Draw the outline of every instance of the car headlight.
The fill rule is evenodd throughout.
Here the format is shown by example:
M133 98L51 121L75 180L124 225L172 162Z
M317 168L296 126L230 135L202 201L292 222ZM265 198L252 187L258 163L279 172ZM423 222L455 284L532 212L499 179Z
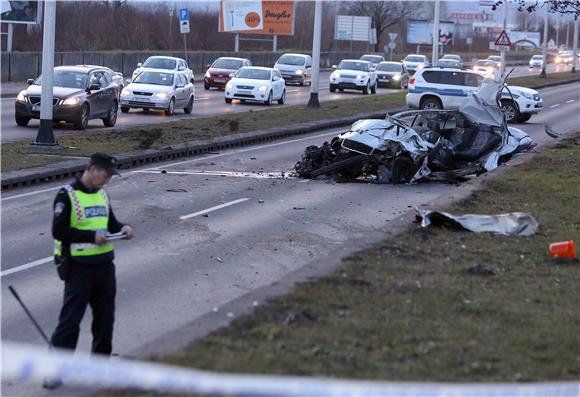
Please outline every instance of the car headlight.
M77 97L72 97L67 99L62 102L63 105L75 105L79 103L80 101L81 100Z
M359 74L358 76L357 74L357 79L364 79L366 76L363 74Z
M401 79L401 75L397 74L393 76L393 80L398 81Z
M268 90L268 86L264 84L265 85L261 85L259 88L259 91L264 92Z
M423 64L419 64L418 66L417 64L417 69L421 69L425 67L424 66Z
M488 74L492 74L494 73L494 69L490 67L486 69L486 70Z
M165 99L169 96L167 94L162 92L163 93L159 93L155 94L155 97L159 99Z
M518 91L517 93L528 99L533 99L533 95L527 92Z
M229 76L231 79L234 75L234 73L230 73Z
M17 99L19 101L27 102L27 98L25 94L26 91L22 91L18 94Z
M227 89L231 89L233 88L233 84L231 81L227 83L226 86Z
M121 93L121 96L125 96L132 95L132 91L130 89L126 88L124 88Z
M298 75L301 75L305 72L302 70L297 70L294 72Z
M210 74L208 70L205 74L205 78L210 78Z
M560 57L556 57L555 59L555 63L560 63L561 62L561 58Z

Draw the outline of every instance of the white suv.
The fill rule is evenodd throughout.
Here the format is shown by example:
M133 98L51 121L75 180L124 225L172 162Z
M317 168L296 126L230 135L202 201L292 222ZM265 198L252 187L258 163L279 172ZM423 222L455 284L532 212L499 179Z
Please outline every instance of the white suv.
M330 92L334 93L337 89L341 92L345 89L350 89L361 90L365 95L370 92L375 95L377 87L377 77L372 63L367 61L361 60L348 59L346 60L342 60L338 66L333 65L333 69L337 69L330 75Z
M406 97L406 103L409 107L424 109L457 109L466 98L479 90L485 77L480 73L458 69L436 69L428 68L423 70L419 70L409 81L409 92ZM508 122L527 122L533 114L539 113L543 108L543 102L538 92L528 88L513 86L509 86L503 89L500 101L504 113Z

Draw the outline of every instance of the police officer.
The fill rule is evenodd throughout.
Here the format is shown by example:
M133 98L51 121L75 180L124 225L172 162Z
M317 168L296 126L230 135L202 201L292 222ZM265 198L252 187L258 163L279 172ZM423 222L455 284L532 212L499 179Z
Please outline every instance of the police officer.
M91 158L81 177L59 191L54 202L53 235L55 242L55 259L60 277L65 281L63 306L61 310L57 327L52 335L51 342L54 347L74 350L77 344L80 330L80 324L88 304L93 312L92 330L93 335L92 352L107 355L111 355L114 317L116 286L113 245L105 236L109 233L123 233L128 241L134 237L131 226L120 223L114 215L108 194L103 187L116 172L116 158L104 153L94 153ZM42 385L47 388L56 388L62 383L57 379L47 379Z

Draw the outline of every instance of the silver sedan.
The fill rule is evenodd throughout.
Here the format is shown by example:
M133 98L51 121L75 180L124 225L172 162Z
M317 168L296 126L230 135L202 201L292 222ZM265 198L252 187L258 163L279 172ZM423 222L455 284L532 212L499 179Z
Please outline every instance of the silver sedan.
M125 113L129 112L130 108L141 108L145 110L163 110L166 115L172 115L176 109L182 108L187 115L192 112L195 93L194 85L189 81L184 73L167 71L152 71L146 70L141 73L122 90L121 97L121 111Z

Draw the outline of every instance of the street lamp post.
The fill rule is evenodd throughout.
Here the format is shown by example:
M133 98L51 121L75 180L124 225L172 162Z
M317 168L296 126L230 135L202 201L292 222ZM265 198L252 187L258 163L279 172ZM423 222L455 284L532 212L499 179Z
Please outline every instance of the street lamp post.
M576 17L575 15L574 27L573 34L574 34L573 39L573 60L572 73L576 73L576 67L578 63L578 33L580 20L577 15Z
M319 108L320 106L318 98L318 86L319 80L320 58L321 36L322 4L322 0L315 1L314 28L312 52L312 60L311 91L310 98L307 107L312 108Z
M54 66L55 34L56 2L52 1L44 1L44 22L42 64L42 71L41 94L40 124L37 136L34 145L47 146L57 146L55 139L53 129L53 82Z
M439 35L440 13L440 0L435 0L434 18L432 36L432 65L436 64L438 60L439 40Z
M548 7L549 7L547 3L545 3L544 6L545 7L544 24L542 54L543 57L542 68L540 75L540 77L546 77L547 55L548 32Z
M501 57L500 72L500 76L503 76L505 72L506 58L506 48L502 46L500 52ZM502 26L502 31L506 33L507 26L507 22L508 6L507 2L508 1L504 2L504 10Z

